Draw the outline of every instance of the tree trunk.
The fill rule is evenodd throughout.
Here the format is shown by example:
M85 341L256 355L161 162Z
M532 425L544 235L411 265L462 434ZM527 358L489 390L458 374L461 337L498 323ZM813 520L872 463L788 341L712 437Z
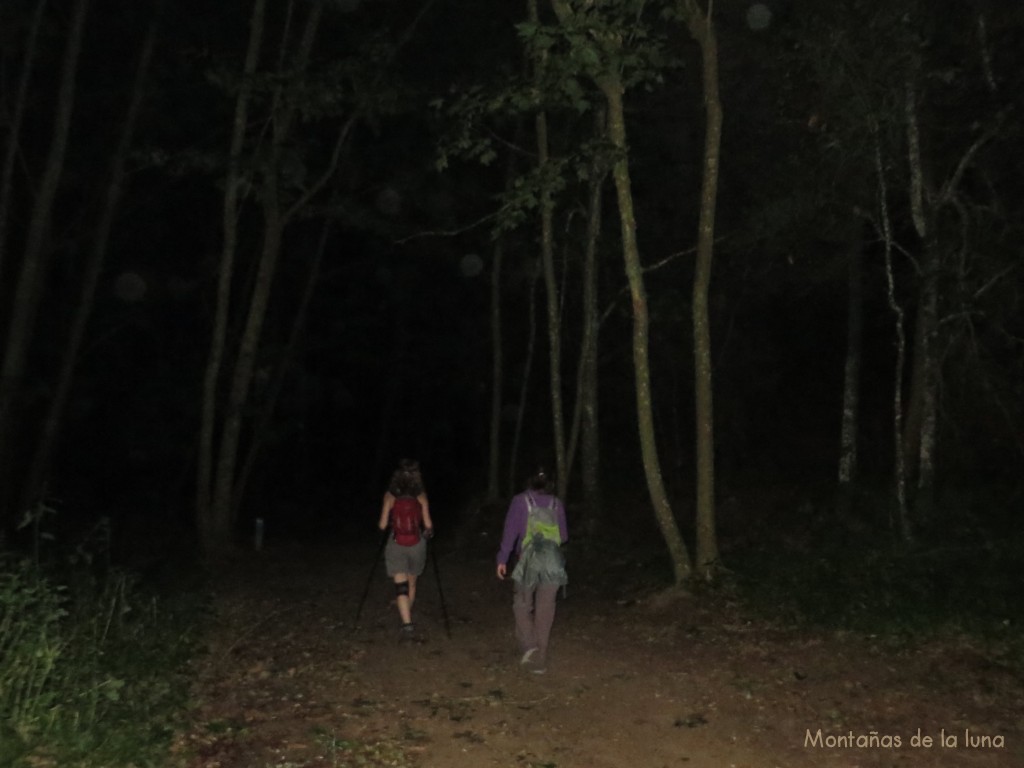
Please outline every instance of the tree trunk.
M937 190L930 182L921 147L916 82L920 80L920 63L914 60L914 69L905 84L904 110L910 178L909 201L914 227L921 241L922 255L914 354L914 374L911 387L911 402L904 431L903 447L906 461L916 463L917 479L915 512L919 521L927 521L931 515L935 493L935 446L937 437L939 392L941 383L940 360L941 337L939 316L941 301L940 274L943 268L943 250L937 226L941 212L947 204L960 208L956 201L958 187L977 152L996 135L1002 122L1001 115L966 148L952 173ZM983 17L979 17L978 31L987 84L991 93L996 87L988 56Z
M520 441L528 398L529 386L531 376L536 344L536 292L538 272L535 266L531 264L530 269L531 274L527 312L528 316L528 333L516 419L509 459L509 470L508 483L513 492L520 486L516 476Z
M210 348L204 373L197 472L197 495L196 506L197 526L202 546L209 556L228 545L231 532L224 529L224 521L215 517L213 508L215 443L219 383L226 356L228 320L238 238L238 220L241 207L242 159L248 127L248 111L263 40L267 0L254 0L246 57L236 101L225 186L222 226L222 239L215 309Z
M14 204L12 192L15 164L21 150L20 139L28 97L28 91L37 52L37 43L44 13L47 4L45 0L38 0L30 24L28 37L25 43L25 50L22 60L22 68L18 81L18 86L7 128L7 144L2 171L0 171L0 297L4 296L3 287L3 274L6 261L8 224Z
M719 563L715 514L713 404L712 360L708 303L712 267L722 124L723 118L719 89L717 40L710 16L702 13L694 0L685 0L689 30L701 48L704 100L706 117L704 159L696 266L694 279L692 308L694 337L696 412L696 545L697 567L704 578L711 581Z
M325 221L307 275L300 300L292 319L292 326L276 369L260 408L237 480L233 503L235 507L233 517L237 519L240 505L245 494L251 476L271 425L278 400L304 329L309 307L318 281L330 231L330 221Z
M263 219L263 244L236 359L228 394L213 480L213 492L209 517L213 525L211 554L231 548L238 511L236 471L244 417L249 400L263 329L286 224L312 192L310 190L289 208L283 209L281 198L281 163L284 149L291 137L291 129L298 106L289 97L288 89L293 85L292 78L299 77L305 72L321 18L322 6L315 2L310 8L292 65L287 64L288 30L286 26L280 43L277 78L270 104L270 147L262 175L261 195ZM313 186L314 190L327 179L326 173ZM336 161L341 145L337 145L332 163ZM261 5L267 0L256 0L255 8Z
M154 19L145 38L137 67L129 106L122 125L122 133L113 157L110 174L88 264L82 280L79 299L71 327L70 336L64 354L56 388L42 425L26 482L22 488L20 509L24 509L43 501L41 497L71 388L88 322L91 316L98 284L107 253L110 235L121 197L126 165L145 92L144 87L155 47L157 23Z
M535 117L535 126L538 161L543 186L540 197L541 249L541 261L546 295L547 323L549 351L549 379L553 429L555 467L557 476L557 494L564 499L568 485L561 373L561 327L559 309L559 291L554 268L554 239L553 226L554 202L545 175L549 160L549 150L547 117L544 110L540 108ZM535 63L534 72L534 83L539 89L542 85L546 54L542 53ZM529 19L536 24L539 20L537 0L528 0Z
M216 534L216 550L230 549L233 537L235 518L236 467L245 409L248 401L271 288L281 247L282 227L277 206L275 182L270 180L264 187L264 238L259 265L226 405L214 482L212 513Z
M918 440L919 452L917 458L917 479L914 508L916 521L919 526L931 517L935 490L935 461L934 450L936 437L939 377L938 372L938 298L938 282L939 260L935 238L931 233L925 242L924 276L920 299L922 310L920 314L923 325L921 336L924 345L914 353L923 357L921 364L922 372L918 396L921 402L920 435Z
M504 235L499 233L495 240L492 263L490 287L492 359L492 378L487 499L491 501L497 500L501 495L500 479L502 422L504 394L504 355L502 313L502 274L504 266ZM516 169L515 154L510 152L506 166L504 187L506 194L511 190ZM517 121L515 136L518 145L522 130L522 121Z
M853 488L858 468L859 399L863 348L863 315L862 244L859 238L851 246L848 255L847 339L844 369L843 397L838 471L837 512L839 516L846 516L851 509Z
M628 147L623 100L624 88L620 78L611 71L595 78L595 82L605 96L608 113L608 137L616 153L612 171L619 212L623 255L633 308L633 357L636 388L638 427L644 470L656 520L669 552L676 586L689 580L692 568L690 558L668 499L659 463L651 395L648 343L648 308L637 239L628 158ZM574 21L575 13L567 0L552 0L552 6L561 23L568 24Z
M890 526L898 529L900 538L906 543L913 541L906 495L906 476L902 446L902 432L903 404L902 395L906 350L904 310L897 299L892 257L893 237L887 199L888 195L880 139L876 125L874 132L874 157L878 191L879 216L882 231L887 282L887 294L889 306L893 313L896 341L896 354L893 389L894 480L895 487L897 520L894 524L890 516Z
M503 242L500 235L494 245L490 286L492 359L492 379L490 421L487 499L492 502L500 497L499 478L503 390L503 361L501 299L501 276L503 264Z
M14 467L21 439L22 425L17 417L18 401L23 389L26 365L41 293L48 266L47 240L49 236L54 203L63 169L75 100L76 81L85 23L89 4L88 0L78 0L75 5L63 58L55 115L46 164L36 197L29 223L20 271L15 289L0 375L0 531L16 516L15 503L18 499L14 481L18 470Z
M922 354L927 344L926 329L928 325L925 315L926 309L923 289L919 289L919 301L914 315L913 336L910 346L910 367L907 397L903 419L901 441L901 447L908 484L912 484L917 477L923 414L923 399L926 355Z
M919 299L918 326L915 333L913 390L911 396L912 409L916 412L915 438L904 442L919 447L916 458L917 491L915 501L915 522L919 524L930 516L934 493L934 444L937 416L937 393L938 277L940 267L939 248L934 227L935 209L928 203L926 191L928 187L921 150L915 85L912 79L907 79L905 96L905 118L907 134L908 162L911 180L909 201L914 225L922 244L922 269Z
M604 182L607 174L604 157L597 157L593 163L589 187L586 243L582 276L583 288L583 334L577 378L576 418L574 424L567 463L571 469L578 424L581 437L581 467L583 498L591 525L595 524L600 515L600 438L598 424L598 358L600 323L598 303L598 284L597 253L601 229L601 215ZM604 110L595 110L596 136L604 137L607 120Z
M640 442L645 475L656 519L670 554L676 584L680 585L689 579L692 567L687 549L679 530L665 489L658 456L651 392L648 345L648 307L636 234L636 227L627 154L628 150L623 100L623 88L619 79L608 76L599 83L607 101L609 137L618 154L612 170L617 195L625 269L629 284L633 311L633 355Z
M557 476L557 495L565 500L568 483L565 440L561 368L561 326L559 308L559 290L555 275L554 265L553 202L549 193L543 191L541 207L541 257L546 299L549 355L549 380L553 429L555 468ZM541 165L548 163L547 150L546 119L542 114L538 119L538 147L545 147L539 151Z

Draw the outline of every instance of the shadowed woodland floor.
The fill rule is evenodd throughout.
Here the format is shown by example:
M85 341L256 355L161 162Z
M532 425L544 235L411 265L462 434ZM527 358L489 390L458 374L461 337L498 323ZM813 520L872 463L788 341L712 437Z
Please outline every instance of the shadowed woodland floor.
M778 626L745 616L739 606L721 594L676 598L631 596L602 589L599 572L576 564L566 599L560 600L546 676L527 675L518 665L512 637L509 585L495 581L490 548L464 557L438 541L438 561L452 634L446 637L438 588L428 564L415 612L426 642L399 645L390 591L380 565L357 628L352 621L376 551L372 544L345 547L278 545L247 557L215 586L215 620L204 655L195 663L191 725L175 746L190 768L257 768L365 766L604 768L871 766L1024 766L1024 682L1015 671L990 660L970 641L955 637L920 644ZM911 744L917 731L934 739L930 747ZM968 738L989 737L982 747L964 744Z

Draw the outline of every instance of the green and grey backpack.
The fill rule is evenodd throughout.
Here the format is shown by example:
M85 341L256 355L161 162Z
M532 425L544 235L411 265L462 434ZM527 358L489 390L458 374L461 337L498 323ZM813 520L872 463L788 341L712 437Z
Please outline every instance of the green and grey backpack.
M569 582L561 549L561 535L558 523L555 497L551 497L550 506L540 506L529 492L526 497L528 512L526 530L519 559L511 575L512 579L522 586L531 588L539 584L552 584L563 586Z

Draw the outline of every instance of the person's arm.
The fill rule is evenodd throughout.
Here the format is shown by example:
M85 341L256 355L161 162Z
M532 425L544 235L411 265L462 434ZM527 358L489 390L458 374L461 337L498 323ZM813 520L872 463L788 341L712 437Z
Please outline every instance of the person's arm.
M569 540L566 513L565 507L563 502L559 500L556 508L557 510L557 520L560 532L561 544L564 544Z
M497 575L499 579L504 579L507 570L506 565L512 552L525 528L525 518L527 506L524 498L520 495L513 498L506 515L502 539L497 558Z
M422 493L417 498L421 505L423 524L426 531L430 533L427 534L428 539L433 533L433 527L432 519L430 515L428 498L426 494Z
M385 492L383 500L381 514L378 523L379 530L385 530L387 527L389 522L390 512L394 504L395 498L390 492Z

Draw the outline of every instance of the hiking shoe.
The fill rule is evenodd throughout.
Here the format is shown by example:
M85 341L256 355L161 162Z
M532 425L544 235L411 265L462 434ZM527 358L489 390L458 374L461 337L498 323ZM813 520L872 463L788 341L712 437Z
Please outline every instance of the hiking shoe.
M520 665L524 666L529 664L534 656L537 652L538 648L534 647L526 650L523 654L520 660Z
M399 632L399 642L404 643L413 643L422 644L426 642L426 637L419 631L415 627L412 623L402 626Z

